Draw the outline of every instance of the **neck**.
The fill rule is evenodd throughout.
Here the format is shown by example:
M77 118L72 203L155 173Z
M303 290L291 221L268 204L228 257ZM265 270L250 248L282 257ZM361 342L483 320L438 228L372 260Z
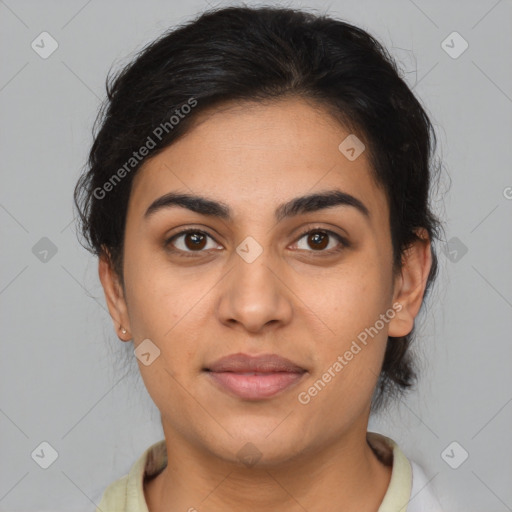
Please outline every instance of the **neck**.
M261 467L257 464L251 467L241 466L197 450L182 438L165 435L169 465L157 476L144 486L149 512L169 512L205 510L209 512L224 512L242 510L250 510L254 512L272 512L278 509L282 512L291 512L319 510L326 512L354 511L363 512L376 512L386 492L391 477L391 467L381 463L366 441L366 430L359 429L341 437L333 444L319 448L313 448L307 453L302 453L285 462Z

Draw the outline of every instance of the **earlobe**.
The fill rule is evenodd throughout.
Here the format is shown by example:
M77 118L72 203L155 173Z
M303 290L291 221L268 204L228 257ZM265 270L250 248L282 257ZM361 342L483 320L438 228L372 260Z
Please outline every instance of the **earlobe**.
M423 228L416 232L421 238L412 242L410 246L403 252L402 259L402 268L400 273L395 280L395 285L393 302L399 302L402 307L396 314L394 318L390 321L388 335L392 337L398 337L405 336L410 333L414 326L414 321L421 307L430 270L432 264L431 243L427 232Z
M131 338L130 332L130 327L125 298L124 297L124 292L117 275L113 268L107 252L103 252L99 257L98 268L98 274L104 291L106 302L118 336L123 341L129 341Z

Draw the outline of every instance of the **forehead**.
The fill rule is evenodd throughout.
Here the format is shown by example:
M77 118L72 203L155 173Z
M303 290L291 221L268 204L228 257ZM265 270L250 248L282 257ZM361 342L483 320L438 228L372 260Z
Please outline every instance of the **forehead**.
M387 204L382 190L376 184L371 174L368 151L364 150L354 159L347 158L346 148L353 145L355 135L334 119L321 107L300 99L284 99L263 104L244 102L207 110L198 114L191 129L186 134L143 165L134 178L128 211L140 218L153 200L171 191L200 194L230 204L237 214L250 213L280 204L290 198L331 188L342 190L358 198L371 209L386 213L383 217L387 219ZM356 151L360 151L363 146L355 146Z

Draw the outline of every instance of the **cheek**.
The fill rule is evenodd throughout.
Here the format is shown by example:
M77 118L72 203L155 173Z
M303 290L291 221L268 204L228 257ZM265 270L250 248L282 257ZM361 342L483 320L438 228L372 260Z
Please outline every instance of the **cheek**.
M211 306L208 301L207 291L219 280L218 276L207 274L202 275L192 269L171 269L170 265L158 265L153 262L142 264L142 259L138 260L132 259L138 263L132 265L127 261L126 283L128 312L135 346L147 337L160 349L159 365L180 376L198 357L198 346L204 338L204 333L209 331L205 322L211 317L206 309ZM141 366L141 373L151 379L149 367Z
M136 334L149 337L149 334L159 337L163 336L177 324L187 313L200 296L201 284L197 278L190 272L174 269L159 258L152 257L147 250L132 251L126 259L125 270L125 277L127 293L127 302L132 330Z
M313 305L318 316L328 328L322 328L321 343L317 343L318 365L318 373L315 377L322 381L329 381L328 385L332 393L322 393L322 397L317 403L318 407L324 401L346 404L350 402L356 404L366 400L372 393L381 366L387 340L389 322L382 321L381 317L390 307L388 300L390 292L388 278L380 262L373 260L354 260L352 265L347 265L321 282L318 281L306 291L306 286L301 293L308 298L308 303ZM330 370L330 374L324 374Z
M306 279L299 285L302 290L299 295L307 298L306 303L311 304L313 309L332 331L341 335L354 334L358 331L375 323L381 313L384 313L389 306L388 302L391 290L388 283L389 279L379 264L374 262L361 260L360 262L355 260L350 265L340 266L339 270L334 270L324 277L314 280Z

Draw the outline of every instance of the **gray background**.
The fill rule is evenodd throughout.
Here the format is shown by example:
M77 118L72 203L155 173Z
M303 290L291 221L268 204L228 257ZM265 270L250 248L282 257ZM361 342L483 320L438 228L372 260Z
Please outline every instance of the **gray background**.
M213 4L202 1L26 1L0 0L0 56L1 161L0 218L2 249L0 272L1 368L0 421L0 511L92 511L106 485L123 475L150 444L163 438L158 413L142 383L129 344L123 346L114 333L97 274L97 261L78 244L73 221L72 190L86 159L94 119L104 92L105 75L113 62L119 67L144 45L167 28L188 19ZM512 115L511 2L506 0L456 1L310 1L306 3L289 2L285 5L318 9L352 22L376 35L400 61L410 85L421 99L436 126L444 168L435 210L446 219L446 242L440 249L440 276L417 322L419 336L416 351L422 362L422 378L417 391L387 413L372 419L370 427L394 438L408 456L423 466L447 511L512 511L512 385L511 358L512 302L511 239L512 189L511 156ZM30 46L42 31L48 31L60 46L51 56L43 60ZM59 453L49 469L42 469L30 455L45 440ZM470 44L457 59L447 54L441 43L455 30ZM455 470L440 455L455 440L460 446L449 452L451 465L460 462L464 448L470 457ZM48 245L49 238L57 252L41 253ZM460 40L450 44L459 50Z

